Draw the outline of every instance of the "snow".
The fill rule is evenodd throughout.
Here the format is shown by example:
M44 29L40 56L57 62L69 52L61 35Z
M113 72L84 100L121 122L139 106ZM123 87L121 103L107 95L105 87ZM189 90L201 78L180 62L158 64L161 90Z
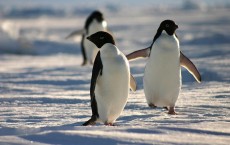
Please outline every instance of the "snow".
M230 29L229 6L222 1L214 7L203 2L201 4L187 1L181 5L170 7L170 3L159 2L159 6L144 5L128 7L124 5L109 4L95 7L102 11L115 38L118 48L127 54L150 45L154 35L161 21L165 19L174 19L179 26L177 32L181 45L181 49L196 65L202 76L202 83L198 84L192 76L186 70L182 68L183 86L176 107L177 115L170 115L162 108L152 109L148 107L144 97L143 84L142 80L146 59L142 59L130 62L131 70L138 84L138 91L130 93L128 102L122 114L116 122L116 126L105 126L99 123L95 126L81 126L91 115L89 90L92 66L81 67L82 59L80 48L79 37L74 40L66 40L65 36L74 30L80 29L84 24L85 18L94 7L84 5L76 6L70 11L69 7L63 7L61 15L55 14L60 12L60 8L49 5L43 8L35 7L29 7L24 11L23 7L15 9L8 4L7 10L3 8L0 12L0 88L0 145L41 145L58 144L62 145L91 144L99 145L106 144L129 144L133 145L146 144L216 144L230 144L230 51L229 47L230 41ZM22 14L28 10L33 10L35 16ZM20 10L21 17L14 16L11 12ZM189 8L189 3L193 4Z

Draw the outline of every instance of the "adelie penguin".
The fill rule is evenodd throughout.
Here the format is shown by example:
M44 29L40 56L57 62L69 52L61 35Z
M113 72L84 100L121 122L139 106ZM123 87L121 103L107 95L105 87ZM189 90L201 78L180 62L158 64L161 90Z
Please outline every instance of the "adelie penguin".
M119 117L125 106L129 95L129 88L135 91L136 89L136 83L134 79L130 73L129 63L125 55L115 46L115 42L113 38L109 33L100 31L86 38L94 43L100 50L97 54L93 67L91 80L90 91L91 102L92 114L91 118L83 124L83 126L90 125L94 125L97 121L102 122L106 125L112 125L118 117Z
M174 21L170 20L164 20L160 25L155 35L151 46L141 50L136 51L126 56L130 60L140 57L148 57L147 63L145 67L144 75L143 80L145 97L149 106L154 108L157 107L163 107L167 109L169 114L177 114L174 109L176 102L178 98L181 87L181 66L185 67L195 78L197 82L201 82L201 77L197 69L193 63L180 51L179 41L175 32L178 26Z
M88 63L93 64L95 58L98 51L98 48L91 42L85 39L92 34L93 34L99 31L107 31L107 23L104 18L103 14L99 11L93 11L86 20L84 27L82 30L78 30L73 32L66 37L67 39L73 37L77 35L82 35L81 46L81 50L83 58L83 62L82 65L86 65Z

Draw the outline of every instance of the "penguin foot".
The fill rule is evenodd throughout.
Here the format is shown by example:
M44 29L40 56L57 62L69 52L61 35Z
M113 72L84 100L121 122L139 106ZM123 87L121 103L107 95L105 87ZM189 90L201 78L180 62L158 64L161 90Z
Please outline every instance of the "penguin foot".
M96 123L97 117L96 116L92 116L89 120L82 124L82 126L95 125Z
M112 123L104 122L106 123L103 123L107 126L116 126Z
M163 109L169 110L167 106L162 108L165 108Z
M155 104L149 103L151 104L148 104L150 108L156 108L158 106L153 105Z
M169 109L168 114L173 115L177 115L177 113L175 111L174 107L169 107Z

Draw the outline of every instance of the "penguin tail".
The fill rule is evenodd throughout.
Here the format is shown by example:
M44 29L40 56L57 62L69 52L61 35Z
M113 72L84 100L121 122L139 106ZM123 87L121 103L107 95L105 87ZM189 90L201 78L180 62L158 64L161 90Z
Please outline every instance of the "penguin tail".
M82 126L95 125L97 120L97 116L93 115L89 120L82 124Z

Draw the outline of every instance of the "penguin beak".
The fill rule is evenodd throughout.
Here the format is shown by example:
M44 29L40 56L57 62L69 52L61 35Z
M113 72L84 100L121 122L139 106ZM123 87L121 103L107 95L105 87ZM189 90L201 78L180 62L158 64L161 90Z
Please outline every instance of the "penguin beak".
M178 29L179 28L178 25L175 25L175 28Z
M90 40L91 38L89 35L86 39Z

